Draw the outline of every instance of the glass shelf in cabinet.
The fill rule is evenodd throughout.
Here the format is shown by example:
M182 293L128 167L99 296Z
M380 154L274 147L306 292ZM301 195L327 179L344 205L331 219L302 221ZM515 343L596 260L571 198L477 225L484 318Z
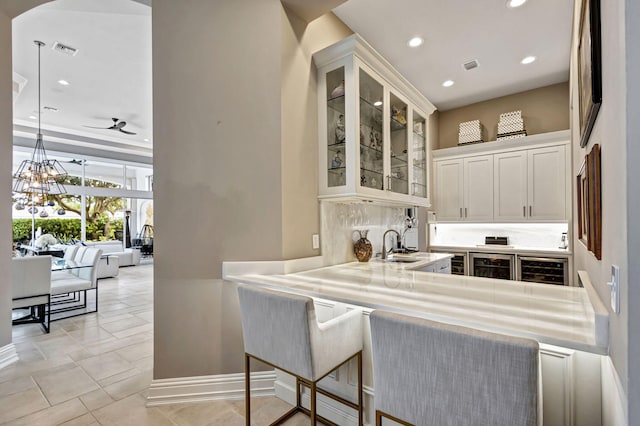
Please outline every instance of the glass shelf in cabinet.
M420 132L413 131L414 136L415 136L421 139L424 138L424 133L420 133Z
M395 131L406 130L407 125L405 121L405 123L402 123L397 120L393 118L390 119L391 127L391 131Z
M404 178L397 177L391 176L391 181L394 182L398 182L408 184L408 180Z
M426 176L424 175L418 175L414 173L413 184L422 185L426 185Z
M426 185L419 184L417 183L413 183L412 186L412 194L413 196L426 197Z
M382 129L382 110L379 108L372 105L363 99L361 99L360 106L360 119L361 123L376 130L381 131Z
M328 172L332 174L338 174L343 175L346 170L346 168L344 167L336 167L334 168L328 168Z
M406 154L405 155L399 156L392 156L391 159L391 167L393 168L402 167L406 167L408 163L407 161Z
M327 106L332 109L342 114L346 113L345 112L345 99L344 95L342 96L336 97L328 100L327 102Z
M345 142L341 142L339 143L329 144L327 145L328 151L332 152L333 153L340 151L343 153L345 152Z
M370 156L372 152L373 153L375 157L375 159L382 159L383 152L379 149L368 146L369 145L360 144L361 152L361 156L365 152L367 152Z
M391 191L396 193L407 194L409 193L408 182L407 180L391 177L390 182L390 189Z
M376 170L372 170L361 166L360 170L362 171L360 172L364 172L377 175L382 176L383 173L382 169Z
M361 104L361 108L364 104L365 107L378 111L381 115L382 113L382 108L383 104L377 105L377 106L369 100L363 97L360 97Z

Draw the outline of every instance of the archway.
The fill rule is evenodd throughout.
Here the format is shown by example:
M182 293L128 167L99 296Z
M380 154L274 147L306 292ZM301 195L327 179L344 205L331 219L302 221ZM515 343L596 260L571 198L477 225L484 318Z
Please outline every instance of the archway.
M41 39L48 45L42 53L50 56L66 54L51 48L55 42L74 44L69 34L74 30L68 25L58 25L59 35L55 36L44 31L46 23L42 18L43 10L63 14L67 5L82 6L84 10L74 12L98 14L106 7L114 7L112 1L107 5L99 5L105 2L72 2L65 0L52 1L38 0L0 0L0 81L14 81L13 89L10 93L8 84L2 84L0 90L0 167L4 170L12 170L11 162L14 143L14 132L18 131L30 144L35 139L27 108L19 107L20 101L26 99L32 104L31 113L38 112L27 82L27 90L16 83L13 74L22 54L36 58L32 40ZM103 139L112 144L123 144L117 138L90 133L88 128L82 133L81 125L102 124L99 119L102 115L110 121L112 113L85 110L86 119L77 122L75 126L68 125L74 118L65 115L66 101L74 95L80 102L87 101L87 89L71 80L70 90L64 91L64 87L56 81L65 77L56 76L61 67L49 68L49 75L43 66L43 90L46 86L50 92L59 95L60 105L57 112L45 109L55 120L43 120L43 129L56 134L49 138L45 132L45 148L58 150L73 147L75 143L72 136L76 133L78 144L85 152L93 147L108 153L109 146L101 147L98 141ZM11 342L11 275L6 273L0 277L0 368L15 360L15 350ZM130 20L122 25L121 32L141 15L146 8L148 21L149 59L150 55L151 24L150 19L150 1L132 0L122 0L120 5L129 3L128 11ZM10 203L3 203L0 213L0 240L11 241L11 228L12 208ZM0 271L11 271L11 256L8 244L4 244L0 250ZM0 199L10 200L11 176L5 172L0 178ZM31 33L23 37L16 29L16 23L25 19L34 14L29 25ZM140 137L139 144L151 139L152 122L149 117L148 134L137 131ZM78 65L78 57L65 56L71 70ZM148 84L149 99L151 88L151 64L148 60L148 74L144 77ZM98 54L85 47L80 55L97 58ZM95 32L94 37L102 37L107 34L94 25L91 29ZM19 37L24 42L17 48L12 45ZM126 110L128 101L124 100L118 111ZM130 125L142 119L138 116L130 118ZM35 68L26 64L24 69L36 72ZM107 55L112 58L123 60L122 56ZM79 22L87 26L86 20L80 18ZM113 46L117 49L122 44L114 42ZM112 74L114 80L124 80ZM15 117L23 122L16 125ZM112 12L108 19L115 19ZM47 104L43 95L43 107Z

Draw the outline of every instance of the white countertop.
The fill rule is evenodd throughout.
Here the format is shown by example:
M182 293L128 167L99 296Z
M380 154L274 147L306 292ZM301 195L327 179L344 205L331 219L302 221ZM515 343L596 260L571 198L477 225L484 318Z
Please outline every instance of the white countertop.
M308 296L356 305L372 309L385 309L440 321L496 332L533 338L542 343L601 354L606 354L608 350L608 316L595 313L585 288L569 287L474 277L418 272L412 270L442 259L442 254L433 253L417 263L387 263L380 260L363 263L355 262L292 273L274 274L240 273L243 268L227 267L233 274L225 276L226 280L283 289ZM256 271L255 267L246 270Z
M514 253L522 254L567 257L573 253L570 250L557 248L542 248L536 247L516 246L510 245L506 246L498 245L477 245L473 246L445 245L434 245L429 247L431 250L458 252L488 252L493 253L516 254Z

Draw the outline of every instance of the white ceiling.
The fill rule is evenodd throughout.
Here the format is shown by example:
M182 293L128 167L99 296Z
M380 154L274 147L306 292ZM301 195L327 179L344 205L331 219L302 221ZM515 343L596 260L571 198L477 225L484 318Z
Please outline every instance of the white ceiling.
M56 0L31 10L15 18L13 22L13 70L28 81L14 103L14 121L17 134L29 134L29 127L37 127L37 120L29 119L30 114L37 116L37 48L32 41L39 40L47 44L41 50L42 105L58 108L58 112L42 111L42 127L49 130L50 136L45 139L60 142L70 133L75 135L75 144L148 154L152 145L151 8L130 0ZM124 129L138 134L129 135L111 130L91 129L83 126L109 127L113 124L112 116L128 122ZM77 56L71 56L52 50L55 41L77 48ZM57 83L61 79L70 81L69 87Z
M16 135L31 138L38 121L27 118L37 112L37 48L32 42L39 39L47 44L42 49L42 105L58 108L58 112L43 111L42 122L46 140L88 149L103 149L115 152L150 156L152 143L151 8L136 0L55 0L16 17L13 23L13 70L28 81L14 103L14 127ZM505 0L349 0L334 10L337 16L372 45L439 109L444 110L492 98L568 80L569 56L573 0L530 0L518 9L507 9ZM112 116L128 122L126 129L138 135L127 135L110 130L89 129L83 125L110 127ZM77 48L80 52L74 57L51 50L55 41ZM405 43L414 35L422 36L426 43L414 50ZM466 72L461 64L476 58L481 67ZM530 66L521 65L520 60L529 54L539 58ZM455 81L454 87L444 88L440 84L449 78ZM69 87L58 84L58 79L69 80Z
M573 7L573 0L528 0L522 7L511 9L506 6L507 0L350 0L333 10L335 14L353 30L363 37L440 110L446 110L493 98L561 82L568 81ZM414 36L421 36L426 42L418 48L410 48L406 42ZM462 64L476 58L481 66L470 71L463 70ZM536 62L525 66L519 62L529 54L537 57ZM442 82L450 79L456 82L451 88L442 87Z

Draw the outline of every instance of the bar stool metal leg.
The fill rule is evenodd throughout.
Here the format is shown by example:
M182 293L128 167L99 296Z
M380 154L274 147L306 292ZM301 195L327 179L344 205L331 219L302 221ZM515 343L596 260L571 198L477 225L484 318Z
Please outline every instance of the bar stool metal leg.
M245 352L245 412L246 426L250 426L250 367L250 356Z
M358 425L363 426L363 395L362 372L362 352L360 351L357 356L358 381Z
M310 387L310 424L313 426L316 424L316 382L311 382Z

